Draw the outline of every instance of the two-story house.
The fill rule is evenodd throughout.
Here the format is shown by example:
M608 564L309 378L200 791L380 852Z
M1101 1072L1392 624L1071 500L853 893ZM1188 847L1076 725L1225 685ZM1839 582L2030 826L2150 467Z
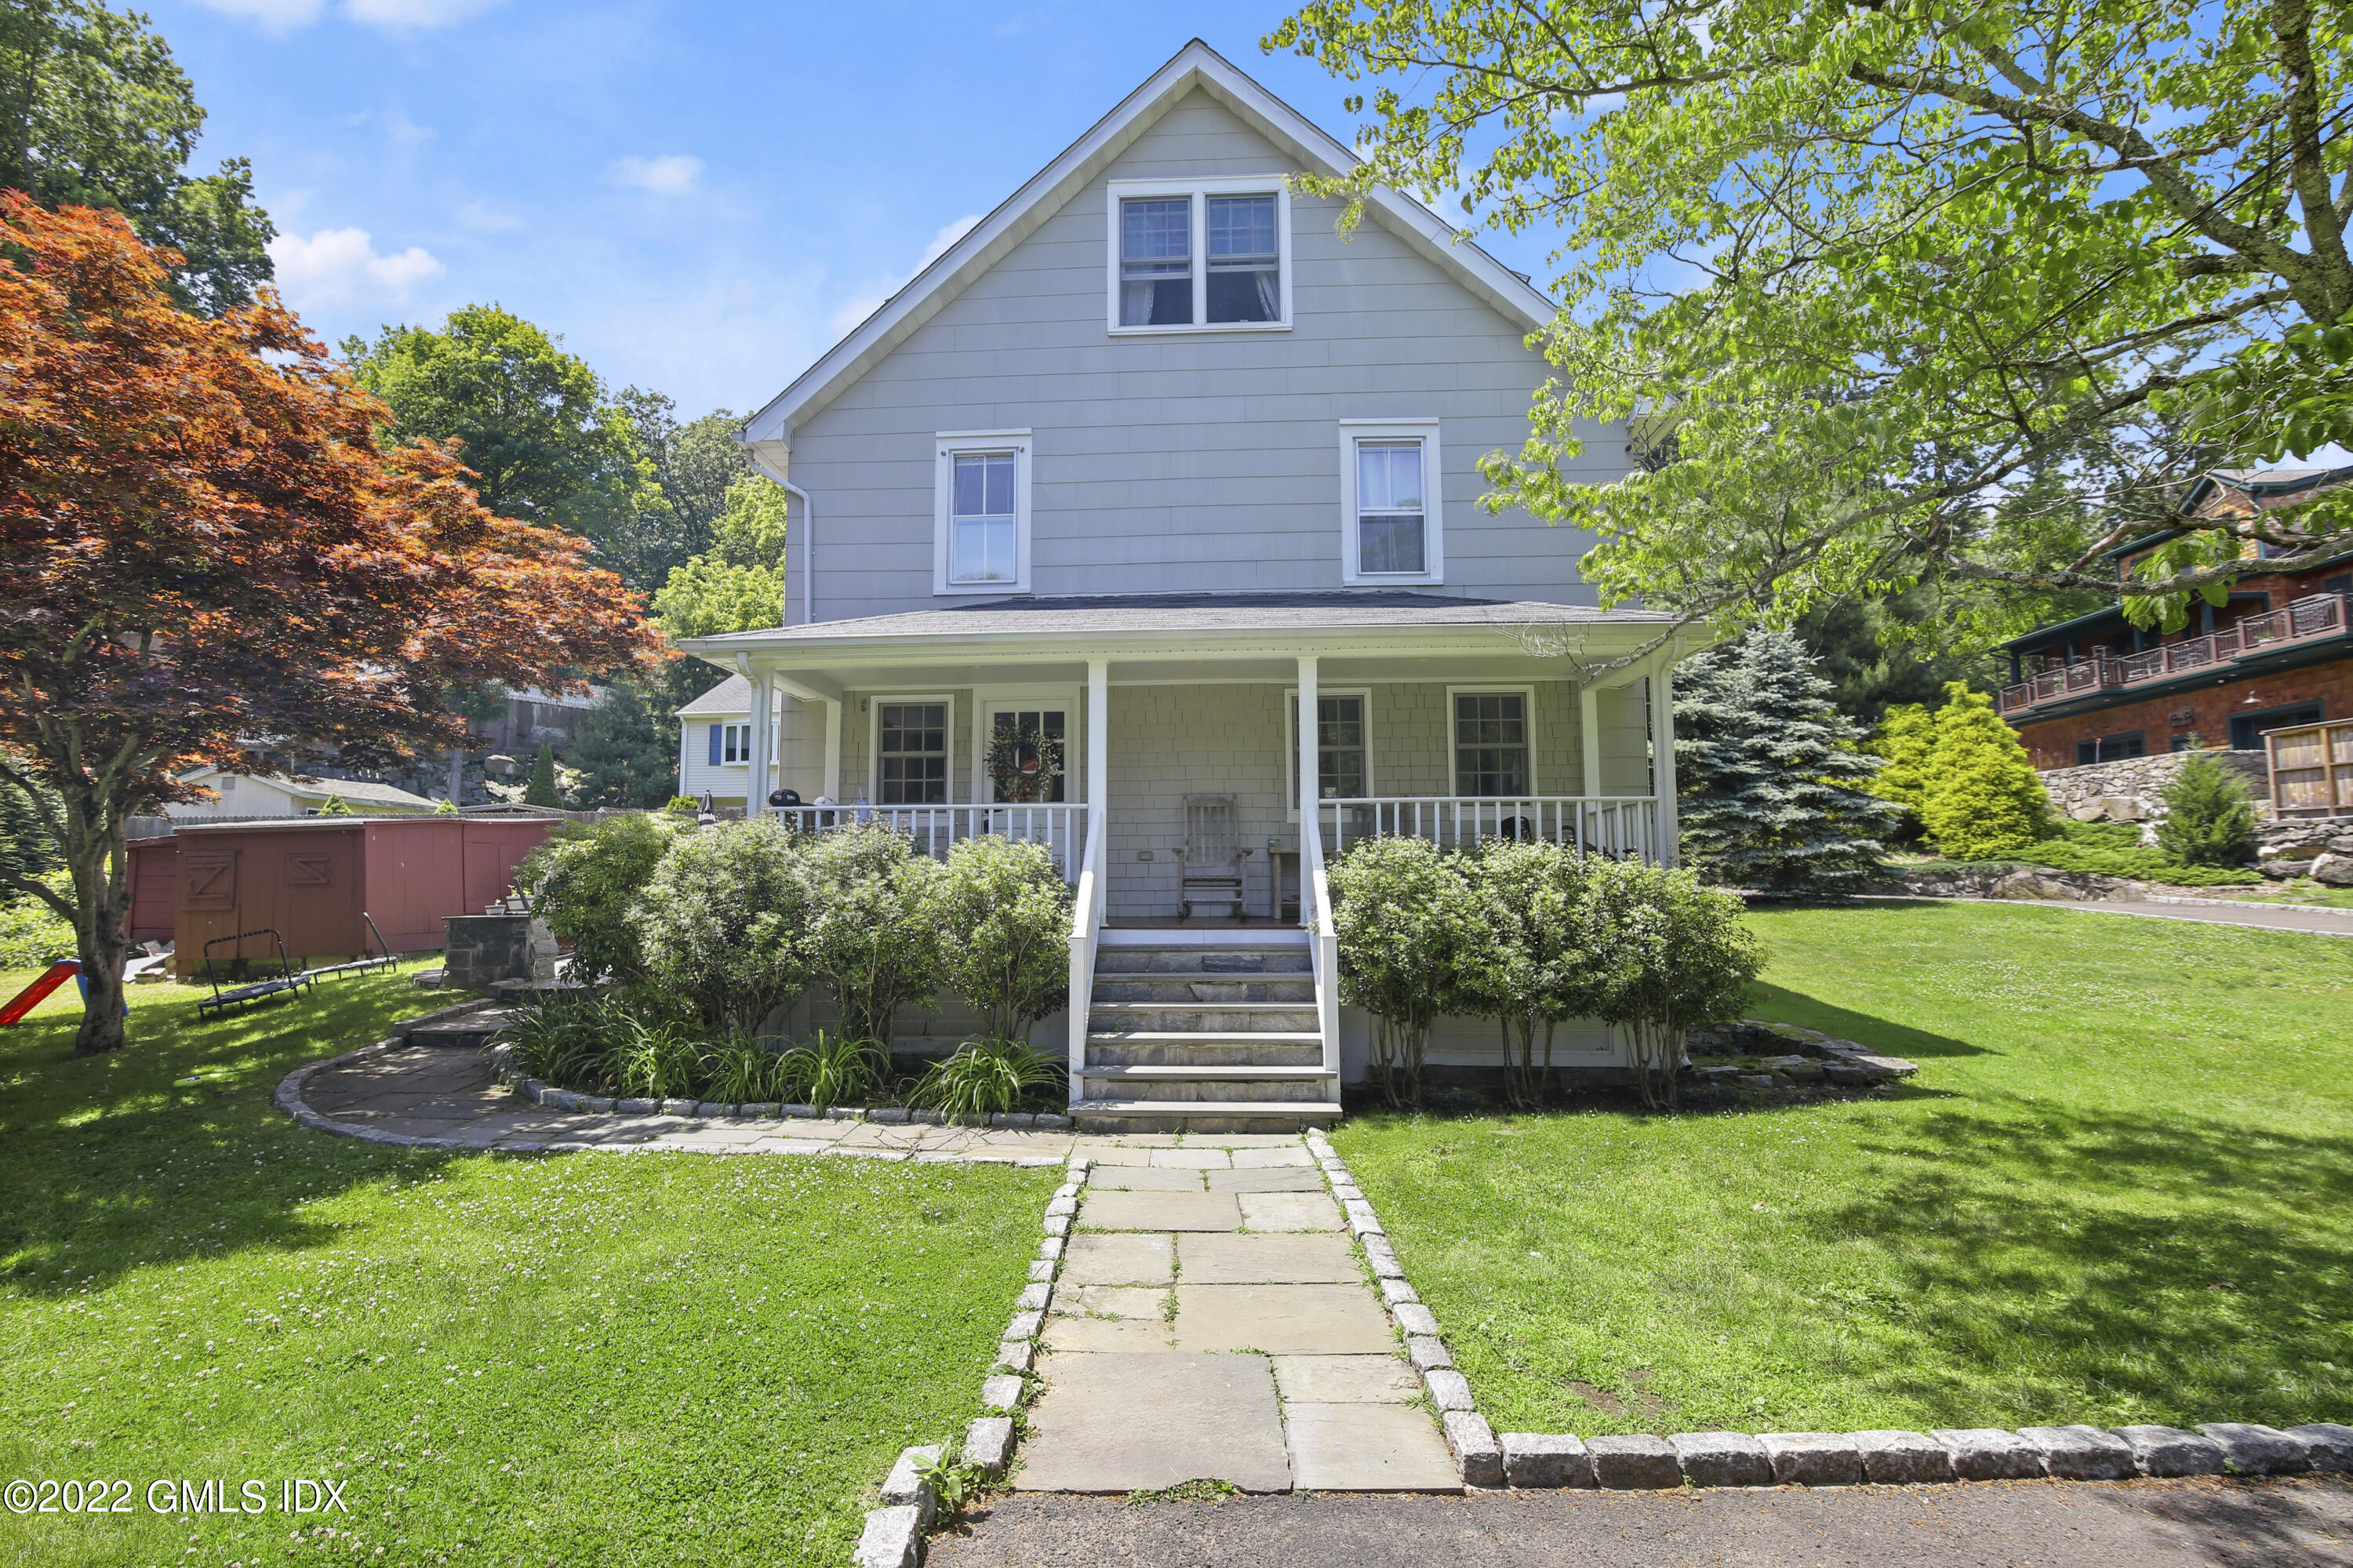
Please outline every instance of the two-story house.
M1702 640L1656 612L1599 610L1577 566L1590 538L1482 503L1481 455L1520 447L1546 366L1526 339L1553 314L1546 297L1414 201L1380 191L1345 234L1342 201L1295 193L1291 175L1344 173L1353 154L1198 40L1185 48L748 421L754 462L792 490L786 624L687 644L733 678L683 710L681 792L750 800L811 828L862 819L895 822L935 852L971 833L1012 832L1050 842L1079 888L1068 1035L1075 1107L1098 1125L1328 1118L1360 1065L1368 1025L1339 1007L1324 863L1368 833L1416 832L1451 845L1532 833L1611 853L1671 858L1675 833L1668 671ZM1050 736L1060 761L1008 791L986 764L997 736L1018 752ZM1589 426L1577 477L1606 483L1628 465L1624 430ZM1434 1042L1433 1064L1497 1061L1493 1026L1459 1022ZM1560 1062L1609 1068L1625 1060L1607 1030L1565 1031Z
M2353 715L2353 556L2292 576L2263 569L2266 547L2253 551L2223 605L2196 604L2189 625L2172 634L2135 628L2116 605L2032 631L2006 643L2012 683L2000 693L2000 711L2018 730L2037 768L2046 770L2197 747L2261 750L2265 731ZM2200 518L2245 514L2306 501L2317 490L2353 482L2353 465L2257 471L2217 470L2197 479L2176 508L2187 529ZM2119 577L2182 528L2136 536L2107 552Z

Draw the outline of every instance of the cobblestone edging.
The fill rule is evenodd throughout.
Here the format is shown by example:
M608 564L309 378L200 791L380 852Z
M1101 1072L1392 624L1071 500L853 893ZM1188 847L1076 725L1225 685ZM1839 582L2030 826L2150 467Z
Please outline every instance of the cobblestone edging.
M1440 1417L1467 1488L1625 1489L1790 1485L1913 1484L2043 1478L2097 1480L2219 1475L2268 1476L2316 1471L2353 1474L2353 1426L2320 1422L2284 1430L2256 1424L2206 1423L2191 1432L2156 1425L2106 1429L2080 1425L2000 1429L1883 1430L1844 1434L1712 1432L1593 1437L1512 1432L1497 1436L1476 1410L1467 1381L1455 1369L1436 1319L1408 1282L1377 1217L1340 1157L1319 1131L1306 1138L1377 1277L1385 1305Z
M894 1107L816 1107L778 1102L733 1104L672 1098L663 1099L597 1097L559 1088L512 1068L509 1046L492 1046L491 1054L500 1077L522 1097L551 1109L574 1113L731 1119L790 1118L868 1121L879 1124L951 1125L951 1118L943 1111ZM988 1113L980 1124L989 1128L1052 1131L1071 1131L1074 1120L1065 1114Z
M984 1414L968 1425L958 1457L992 1480L1002 1479L1009 1467L1018 1440L1021 1413L1030 1393L1038 1339L1053 1297L1067 1238L1092 1162L1075 1156L1066 1163L1066 1179L1050 1200L1044 1221L1044 1237L981 1389ZM937 1511L936 1489L921 1479L921 1469L940 1460L943 1445L904 1448L882 1486L880 1507L868 1512L853 1559L856 1568L916 1568L923 1557L923 1537Z

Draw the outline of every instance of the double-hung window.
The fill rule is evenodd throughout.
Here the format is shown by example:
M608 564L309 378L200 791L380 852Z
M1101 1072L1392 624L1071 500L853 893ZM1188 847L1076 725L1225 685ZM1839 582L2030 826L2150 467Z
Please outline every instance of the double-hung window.
M944 804L948 799L948 705L944 701L878 703L876 728L877 789L879 803L887 805Z
M1459 692L1452 694L1456 794L1473 797L1524 797L1531 792L1528 695L1525 691Z
M1434 420L1350 421L1341 423L1343 580L1353 585L1388 582L1432 583L1442 581L1442 517L1439 496L1440 469L1438 427Z
M937 450L934 592L944 594L1026 592L1029 585L1030 432L1025 430L944 433L935 439Z
M1358 800L1370 795L1368 694L1364 691L1319 693L1316 705L1317 796L1324 800ZM1286 815L1295 815L1298 793L1296 781L1298 702L1295 689L1287 700L1284 752Z
M723 764L745 764L750 760L749 734L749 724L730 724L721 726L720 756L713 759Z
M1109 185L1110 327L1115 333L1219 330L1282 329L1290 322L1289 199L1278 175L1233 181L1118 181Z

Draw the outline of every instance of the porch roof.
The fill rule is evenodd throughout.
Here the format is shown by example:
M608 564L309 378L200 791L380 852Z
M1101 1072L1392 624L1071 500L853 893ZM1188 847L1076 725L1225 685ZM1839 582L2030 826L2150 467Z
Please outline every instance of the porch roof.
M1427 627L1511 629L1528 626L1619 626L1655 633L1674 622L1672 614L1533 601L1513 601L1408 591L1312 591L1023 597L885 615L773 628L688 640L685 645L695 652L724 658L735 652L882 639L955 640L991 637L1073 637L1104 633L1161 634L1188 631L1273 631Z

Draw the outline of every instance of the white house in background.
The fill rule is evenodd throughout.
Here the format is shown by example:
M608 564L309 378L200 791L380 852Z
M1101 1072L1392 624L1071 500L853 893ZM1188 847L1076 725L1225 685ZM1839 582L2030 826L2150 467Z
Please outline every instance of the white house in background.
M1482 454L1519 448L1545 365L1525 342L1554 312L1548 299L1410 199L1378 192L1354 235L1337 233L1340 202L1293 194L1288 175L1347 169L1347 150L1196 40L749 420L747 448L794 494L786 625L687 643L732 678L684 710L681 792L765 800L754 778L811 802L783 813L808 830L873 819L898 824L935 853L974 833L1010 833L1048 842L1077 886L1070 1016L1048 1026L1071 1052L1074 1110L1095 1126L1281 1125L1335 1117L1341 1080L1361 1075L1370 1023L1339 1005L1324 863L1372 832L1416 832L1451 844L1532 833L1614 854L1670 857L1675 839L1668 671L1698 642L1657 613L1600 610L1577 568L1588 537L1479 506ZM985 765L997 734L1022 747L1059 736L1062 765L1011 802ZM1627 471L1625 431L1592 424L1574 477L1604 483ZM1620 1044L1599 1026L1567 1032L1555 1060L1592 1069L1623 1066ZM1440 1032L1434 1065L1497 1061L1493 1027L1462 1022Z
M388 785L361 780L320 779L276 774L240 777L205 766L180 776L182 782L204 785L216 792L217 799L210 801L175 802L165 805L164 813L174 821L200 821L226 818L301 817L316 814L330 798L340 797L355 814L393 815L428 813L436 810L436 801Z

